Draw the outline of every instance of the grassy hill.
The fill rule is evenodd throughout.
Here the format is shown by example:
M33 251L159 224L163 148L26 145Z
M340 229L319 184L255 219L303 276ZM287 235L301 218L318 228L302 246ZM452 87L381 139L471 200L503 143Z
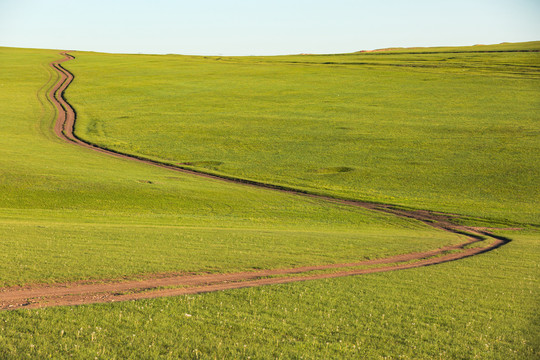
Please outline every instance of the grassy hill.
M439 358L532 359L540 356L538 309L540 251L538 225L538 52L386 55L365 54L235 58L99 54L75 52L76 60L65 64L76 76L66 95L78 113L77 134L100 145L205 171L283 184L329 195L373 200L470 215L469 223L519 227L523 230L495 230L514 241L495 251L442 265L381 274L122 303L0 312L0 358L302 358ZM60 57L58 51L0 48L0 134L0 286L133 277L159 272L221 272L342 262L432 248L461 241L463 237L436 230L419 223L327 202L185 175L96 153L59 140L53 134L54 111L44 96L57 77L47 64ZM512 44L512 49L535 49L539 44Z
M260 57L211 57L116 55L76 52L77 60L65 65L76 74L76 81L66 94L80 112L76 133L88 141L116 150L162 160L203 171L291 186L334 196L389 203L493 219L503 223L540 223L540 215L537 204L540 199L540 143L537 123L540 68L540 52L503 52L507 49L538 50L539 42L521 44L488 46L491 52L470 52L475 48L425 49L416 53L389 52L331 55Z
M182 272L223 272L343 262L433 248L462 241L462 237L435 230L421 223L314 199L200 178L108 156L55 139L51 129L55 114L43 95L57 77L46 64L58 57L58 51L2 49L2 83L10 86L0 93L6 106L1 123L0 192L2 196L0 211L0 286L87 279L128 278L141 273Z

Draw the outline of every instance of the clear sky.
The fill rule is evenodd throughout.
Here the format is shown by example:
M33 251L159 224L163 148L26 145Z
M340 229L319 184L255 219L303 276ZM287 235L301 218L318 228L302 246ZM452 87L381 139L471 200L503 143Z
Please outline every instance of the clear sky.
M273 0L17 0L0 0L0 46L86 50L109 52L196 54L205 55L248 55L310 53L337 53L397 46L469 45L540 40L540 0Z

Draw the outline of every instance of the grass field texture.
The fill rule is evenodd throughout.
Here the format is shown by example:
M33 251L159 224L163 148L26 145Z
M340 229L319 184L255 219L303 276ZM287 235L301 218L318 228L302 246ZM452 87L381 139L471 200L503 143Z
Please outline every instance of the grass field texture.
M55 79L47 64L58 57L58 52L3 49L2 83L10 85L9 91L2 91L3 103L10 105L3 115L0 166L0 192L2 196L0 211L0 286L42 282L58 282L71 280L130 277L136 274L163 272L219 272L344 262L439 247L445 244L460 242L464 238L432 229L419 223L336 204L185 175L92 152L54 138L51 131L53 112L44 99L45 90Z
M65 65L77 75L67 94L80 112L76 133L88 141L119 151L145 156L204 171L281 184L335 196L383 202L489 218L503 222L540 223L540 213L537 205L540 198L540 146L538 125L540 65L540 52L470 52L475 49L500 50L539 50L539 42L483 47L403 50L388 52L330 55L262 57L212 57L115 55L76 52L77 59Z
M516 239L502 250L451 263L405 271L239 290L215 293L123 303L0 313L0 357L8 359L23 358L96 358L100 359L153 358L175 359L180 358L204 359L227 358L287 359L292 358L317 359L342 358L375 359L537 359L540 354L538 313L539 283L538 233L522 233L508 232L502 234Z
M103 145L205 170L280 183L339 196L363 198L492 218L466 220L483 225L536 223L538 127L534 125L538 107L537 53L458 54L453 64L437 68L390 65L403 59L384 55L297 56L268 58L212 58L75 53L77 60L65 64L77 77L66 95L79 114L78 134ZM57 51L0 48L0 95L5 106L0 122L0 286L133 276L155 272L219 272L339 262L390 255L461 242L462 238L414 222L317 200L202 179L113 158L59 141L51 131L54 114L44 95L56 78L46 64L60 57ZM0 358L248 358L441 358L532 359L540 357L538 306L540 253L537 226L519 225L525 230L500 232L514 241L490 253L446 264L404 271L197 295L113 304L0 312ZM410 54L406 63L436 63L432 56L449 57L445 54ZM357 118L358 109L365 109L358 99L379 105L371 117ZM378 62L374 65L321 64L334 61ZM463 142L473 136L478 137L477 149ZM479 170L474 180L468 168L458 174L461 165ZM470 55L479 66L464 68ZM512 181L501 175L514 167ZM365 147L358 144L358 134L365 134ZM357 176L369 166L370 176ZM418 164L402 164L403 156ZM531 49L538 44L512 45ZM346 96L342 103L331 96ZM219 140L230 136L232 144Z

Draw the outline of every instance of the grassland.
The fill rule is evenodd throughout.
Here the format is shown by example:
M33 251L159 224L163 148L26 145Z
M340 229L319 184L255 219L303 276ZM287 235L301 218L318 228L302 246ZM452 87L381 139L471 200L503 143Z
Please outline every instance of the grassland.
M391 202L496 218L498 223L537 223L536 154L538 140L535 122L538 84L532 69L529 73L466 69L462 75L458 65L433 69L388 65L367 66L324 64L289 64L299 57L211 59L170 56L136 56L77 53L77 60L66 65L77 77L67 96L80 115L78 133L117 149L175 162L189 162L198 169L249 177L249 166L259 166L258 178L336 195ZM0 122L0 151L0 286L97 278L128 277L151 272L219 272L337 262L433 248L462 239L410 221L310 199L192 177L113 158L61 142L51 134L53 112L43 96L55 78L45 64L59 57L56 51L0 48L2 103L7 105ZM271 358L441 358L532 359L540 356L538 310L540 252L538 247L539 231L533 226L524 226L526 230L500 233L514 240L496 251L451 263L414 270L181 297L112 304L0 312L0 358L211 358L234 357ZM422 91L415 74L434 77L429 89L439 92L442 108L430 118L446 131L448 147L434 148L428 118L424 119L424 137L411 135L417 128L405 115L359 123L353 114L335 121L328 114L340 113L338 100L332 100L333 108L322 108L321 84L327 84L329 92L342 80L350 90L349 99L362 98L378 103L387 116L407 102L397 96ZM433 180L425 181L391 160L391 147L414 140L430 155L440 151L443 158L470 156L462 164L483 170L506 149L515 162L513 182L480 170L475 178L493 192L492 196L471 195L468 186L478 186L465 171L453 178L457 185L438 177L435 170L445 171L441 163L414 167ZM380 175L381 186L375 180L358 182L358 163L343 162L361 147L349 140L350 146L335 149L332 126L350 127L394 141L381 147L369 136L373 180ZM491 53L477 59L478 63L507 62L512 69L525 65L534 68L537 54L505 53L505 61ZM498 100L511 90L519 107L507 99L504 106L471 110L468 106L483 103L474 96L488 98L488 86ZM469 94L453 112L442 90L443 84ZM477 134L484 150L467 153L463 134ZM364 89L354 71L359 70L371 87L382 81L380 91L351 95ZM276 118L297 111L298 117L289 116L290 134ZM332 140L318 150L313 147L326 131ZM340 155L342 161L321 165L321 156ZM313 156L316 160L308 175L296 176ZM510 121L497 113L508 107L518 111ZM228 86L245 87L244 93L231 91L233 98L223 98ZM254 103L248 96L266 87L269 92ZM491 144L483 134L492 126L499 131ZM413 151L408 156L427 161L408 147L399 147L399 153ZM298 89L280 97L287 81ZM238 145L219 142L219 131ZM285 146L290 135L290 145L280 157L272 153ZM394 95L383 98L395 76ZM283 165L283 172L272 172L278 159ZM291 156L300 162L295 171L289 164ZM314 91L299 79L310 77ZM96 95L97 78L99 74L103 84ZM414 55L417 62L432 54ZM331 61L314 55L313 62ZM168 111L158 108L158 100L168 107ZM313 126L301 129L304 119ZM486 226L491 221L470 220ZM507 171L510 160L499 164ZM395 192L384 193L394 183ZM403 132L394 130L403 121ZM191 158L179 156L186 149ZM426 101L426 108L439 109ZM449 190L461 190L461 197Z
M163 160L204 171L281 184L335 196L383 202L489 218L508 223L540 223L540 215L537 204L540 199L540 144L537 124L540 52L470 52L476 49L498 50L539 50L539 42L485 47L461 48L335 55L230 58L224 57L144 56L76 53L77 60L65 65L78 75L67 95L80 111L76 134L89 141L116 150Z
M240 290L200 295L112 304L0 313L0 358L94 358L115 359L138 358L185 358L202 359L225 358L255 358L259 359L290 358L319 359L337 358L380 359L536 359L540 354L538 312L539 285L538 262L538 233L524 233L520 235L513 232L504 235L514 237L515 241L498 251L452 263L406 271Z
M60 282L72 280L128 277L142 273L169 272L218 272L354 261L359 259L439 247L463 239L420 224L341 205L327 204L321 201L194 177L110 157L65 143L52 137L51 128L54 116L44 97L47 81L51 84L55 79L47 66L48 62L59 57L57 52L3 49L2 83L11 85L9 91L2 91L3 103L10 104L3 116L0 146L3 155L0 159L2 204L0 210L0 286L45 282Z

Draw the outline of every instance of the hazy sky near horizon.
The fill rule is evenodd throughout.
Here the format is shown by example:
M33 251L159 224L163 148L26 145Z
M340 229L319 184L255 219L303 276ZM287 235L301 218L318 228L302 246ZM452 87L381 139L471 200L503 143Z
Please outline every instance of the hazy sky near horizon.
M0 46L63 49L131 53L165 53L211 55L261 55L307 53L339 53L388 47L489 44L494 43L540 40L540 0L349 0L155 0L62 0L0 0Z

